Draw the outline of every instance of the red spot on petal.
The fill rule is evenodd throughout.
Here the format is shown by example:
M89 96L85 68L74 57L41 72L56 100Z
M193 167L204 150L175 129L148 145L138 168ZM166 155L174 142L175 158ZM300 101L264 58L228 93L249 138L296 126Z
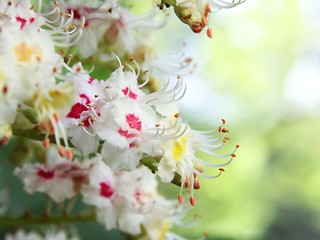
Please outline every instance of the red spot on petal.
M128 138L132 138L136 136L136 134L129 133L129 132L130 131L126 130L119 129L118 132L120 135L124 137L130 139Z
M78 119L80 118L81 114L83 111L87 111L88 109L88 107L80 103L75 103L77 104L73 105L70 111L67 116L67 118L71 118Z
M20 30L23 30L24 26L25 27L27 20L18 16L17 15L16 19L19 23L20 21L21 26L20 24Z
M142 125L141 120L140 122L139 117L137 117L133 114L129 114L127 115L126 116L126 120L130 128L134 129L138 131L141 131Z
M89 77L88 83L91 84L93 82L93 78L91 77Z
M29 22L32 23L34 22L35 18L33 18L33 17L29 19Z
M133 92L130 90L128 97L134 100L136 100L138 96L138 95ZM129 89L127 86L126 88L122 90L123 94L126 96L127 96Z
M37 175L42 178L46 180L50 180L50 179L54 178L55 174L55 171L53 170L45 169L39 168L37 171Z
M85 100L85 104L89 104L91 102L89 97L85 94L80 94L79 97Z
M113 188L106 182L101 182L100 185L100 196L107 198L113 197L112 196L114 193Z

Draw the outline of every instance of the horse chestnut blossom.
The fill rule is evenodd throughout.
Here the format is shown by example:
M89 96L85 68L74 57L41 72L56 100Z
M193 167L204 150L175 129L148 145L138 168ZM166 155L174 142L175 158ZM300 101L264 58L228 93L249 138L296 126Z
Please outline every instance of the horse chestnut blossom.
M185 212L197 204L195 190L200 189L200 178L217 178L233 160L239 145L227 154L218 154L229 139L224 119L216 131L195 131L180 114L178 102L183 98L187 90L187 84L183 76L192 74L195 64L194 60L185 54L188 45L183 43L181 49L175 49L172 54L164 54L159 50L153 30L165 27L167 17L158 10L172 6L177 16L197 34L207 27L207 36L212 37L209 19L210 10L234 7L245 1L210 0L162 0L159 4L143 14L137 15L116 0L100 1L83 1L65 0L48 2L39 0L36 5L27 0L5 0L0 3L0 146L18 145L11 162L15 165L13 174L22 181L24 190L29 194L42 193L49 198L43 215L35 216L30 210L18 217L8 216L7 224L46 224L53 223L59 225L76 221L95 221L105 226L107 230L116 229L128 235L143 239L184 239L171 231L173 225L187 225L184 220ZM67 234L59 230L42 234L19 230L14 234L8 233L5 239L69 239ZM178 199L169 199L158 191L159 182L178 185L176 193ZM81 210L73 208L76 201L82 201ZM208 155L211 159L202 159L198 157L199 152ZM226 160L214 162L213 157ZM206 169L216 169L214 174ZM186 196L190 201L184 201Z

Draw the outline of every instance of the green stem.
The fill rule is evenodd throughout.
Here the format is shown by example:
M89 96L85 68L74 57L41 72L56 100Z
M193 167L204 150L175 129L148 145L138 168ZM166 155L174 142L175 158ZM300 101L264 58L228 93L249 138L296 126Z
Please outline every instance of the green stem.
M38 217L23 216L15 218L0 218L0 226L11 226L30 225L51 224L71 223L78 222L92 222L96 220L96 218L95 214L90 214L92 215L82 216L79 215L75 216L69 216L65 215L53 217L44 216Z

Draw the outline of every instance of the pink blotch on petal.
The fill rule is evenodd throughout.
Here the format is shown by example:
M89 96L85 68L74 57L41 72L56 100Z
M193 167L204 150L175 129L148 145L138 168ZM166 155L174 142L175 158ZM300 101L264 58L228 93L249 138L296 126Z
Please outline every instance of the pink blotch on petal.
M100 185L100 196L107 198L113 197L112 196L114 193L113 188L106 182L101 182Z
M128 96L130 98L134 100L136 100L138 97L139 96L130 90L130 92ZM129 89L127 86L126 88L122 90L123 94L126 96L127 96Z
M134 129L140 132L142 127L142 124L140 120L139 121L139 117L137 117L133 114L127 114L126 117L126 121L131 129Z
M54 178L55 174L55 171L53 170L39 168L37 171L36 175L37 173L37 175L45 180L49 180L53 178Z
M24 26L25 27L27 20L18 16L17 15L16 19L19 23L20 21L21 26L20 24L20 30L23 30Z
M77 103L73 105L70 111L67 116L67 118L71 118L78 119L80 118L81 114L83 111L87 111L88 109L88 107L80 103Z

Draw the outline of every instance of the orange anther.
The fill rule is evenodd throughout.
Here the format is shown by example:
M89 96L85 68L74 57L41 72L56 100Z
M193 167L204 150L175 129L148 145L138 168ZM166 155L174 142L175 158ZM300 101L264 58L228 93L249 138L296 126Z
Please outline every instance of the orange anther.
M190 204L193 206L197 205L196 204L196 198L194 197L190 197L189 201L190 199Z
M205 27L207 24L207 20L206 16L203 16L201 20L202 22L202 27Z
M160 127L160 124L156 124L155 127Z
M81 67L77 67L76 70L77 72L81 72L82 68Z
M65 157L66 154L65 149L62 145L59 145L58 148L59 155L62 157Z
M194 189L200 189L201 186L200 181L195 181L194 185Z
M236 147L237 148L239 148L241 146L237 144Z
M43 147L47 150L48 150L50 145L50 141L49 138L44 138L43 141Z
M53 73L57 73L58 68L57 67L53 67L52 71Z
M225 124L226 124L226 120L225 119L221 119L222 123Z
M191 182L189 178L187 178L184 183L184 187L187 188L189 188L191 184Z
M236 154L231 154L231 155L234 159L236 156Z
M59 115L56 113L54 113L53 116L56 122L60 121L59 120Z
M225 172L225 169L223 168L219 168L219 171L224 172Z
M182 194L179 194L178 197L178 201L181 205L183 203L184 199Z
M66 149L65 153L66 155L66 157L68 160L72 160L73 158L73 151L70 149Z
M177 112L174 116L175 118L179 118L180 116L179 112L178 114Z
M212 28L208 28L206 31L207 36L210 38L212 38L212 34L213 36L212 32Z
M197 178L197 174L195 173L193 173L194 180L195 179Z

